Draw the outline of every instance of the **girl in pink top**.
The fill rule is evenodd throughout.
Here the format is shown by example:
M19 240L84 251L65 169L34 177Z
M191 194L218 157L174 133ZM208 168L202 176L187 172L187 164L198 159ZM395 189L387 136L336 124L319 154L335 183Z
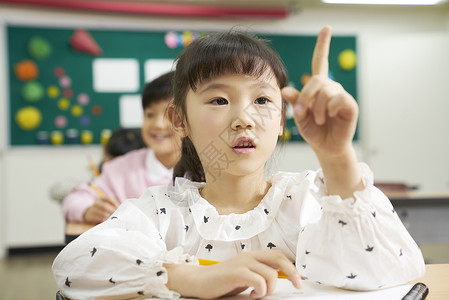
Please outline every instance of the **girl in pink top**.
M102 173L89 184L83 184L76 188L63 200L62 209L66 221L81 222L96 224L103 222L112 214L125 199L139 196L150 186L171 184L173 168L180 158L180 138L174 133L170 124L165 116L167 106L173 98L172 80L174 72L170 72L159 77L147 84L142 94L142 105L144 112L143 124L141 129L142 137L148 148L132 151L103 165Z

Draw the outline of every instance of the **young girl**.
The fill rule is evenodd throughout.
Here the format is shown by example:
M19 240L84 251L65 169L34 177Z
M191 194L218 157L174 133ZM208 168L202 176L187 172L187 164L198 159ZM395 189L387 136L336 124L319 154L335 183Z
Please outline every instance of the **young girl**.
M169 116L178 134L183 137L182 158L175 172L188 178L177 178L174 187L151 187L138 199L127 201L106 221L81 236L66 247L55 260L53 269L58 286L67 297L75 299L89 299L112 296L117 299L157 297L164 298L188 297L211 298L235 294L251 286L251 297L260 298L273 293L279 270L284 272L295 287L301 288L301 276L315 282L354 290L370 290L405 283L424 274L424 264L421 252L402 224L386 196L373 186L373 176L366 164L358 164L352 144L358 113L356 102L339 84L328 79L328 55L331 32L326 26L319 34L312 62L313 76L301 92L287 86L286 72L279 58L262 42L245 34L234 32L218 34L200 39L191 44L178 58L174 84L175 88L174 105L169 108ZM285 107L283 98L294 106L297 128L315 152L323 170L298 173L277 173L265 180L264 166L270 157L283 130ZM222 261L212 266L199 266L197 258Z
M173 93L172 80L175 72L170 72L160 76L147 84L142 93L143 122L141 130L141 136L147 147L130 152L103 165L101 175L95 178L91 184L86 183L79 186L75 189L63 200L62 209L64 216L67 221L97 224L108 219L111 215L125 199L138 197L150 186L168 185L172 183L173 168L180 158L181 140L175 133L165 116L168 104L173 100Z

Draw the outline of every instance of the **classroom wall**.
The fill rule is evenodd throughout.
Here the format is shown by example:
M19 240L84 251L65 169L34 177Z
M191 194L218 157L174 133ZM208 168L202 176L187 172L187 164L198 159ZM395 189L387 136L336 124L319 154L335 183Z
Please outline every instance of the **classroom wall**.
M6 234L6 227L5 216L7 215L6 210L5 185L5 178L6 171L4 163L5 159L6 143L7 124L6 113L7 109L6 104L7 95L6 86L6 80L0 80L0 258L4 257L6 252L5 250L6 248L5 240ZM6 74L5 66L6 58L4 54L5 52L6 46L4 43L0 43L0 62L1 78ZM6 40L2 24L0 27L0 41Z
M449 44L449 13L436 9L421 8L389 9L371 8L367 10L343 7L328 9L303 9L283 20L193 20L177 18L158 18L147 16L124 16L23 9L0 5L0 41L4 41L4 27L6 23L31 25L76 26L99 28L111 28L173 30L214 30L227 29L238 24L269 33L316 34L323 25L328 24L333 26L335 34L354 34L358 36L360 121L360 141L355 145L360 160L370 163L377 181L402 181L429 190L440 190L449 188L449 143L448 136L449 126L445 112L449 111L448 90L448 62L446 55ZM0 43L0 161L0 247L23 247L61 244L63 240L63 223L58 204L48 197L48 186L57 179L69 176L86 166L86 156L90 154L99 157L100 149L94 146L85 147L43 148L24 147L11 149L7 147L6 132L7 69L4 43ZM284 156L273 160L273 169L292 171L319 168L312 151L305 144L287 144L282 151Z

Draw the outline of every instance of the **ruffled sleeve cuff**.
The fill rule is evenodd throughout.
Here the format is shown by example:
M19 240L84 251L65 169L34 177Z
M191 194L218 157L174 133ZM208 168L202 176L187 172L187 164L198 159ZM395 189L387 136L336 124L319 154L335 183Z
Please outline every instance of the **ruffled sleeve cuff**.
M180 246L169 251L162 251L155 257L153 262L150 267L146 271L147 275L150 279L147 283L143 292L142 295L151 295L154 297L165 299L178 299L180 296L180 294L174 291L169 290L166 285L168 281L168 274L164 264L197 264L197 260L193 257L187 254L183 253L183 250Z
M359 163L364 189L354 192L354 197L343 199L338 195L328 195L328 194L322 169L318 170L314 182L318 189L314 194L318 201L322 205L324 212L336 212L341 213L350 212L352 213L365 211L370 208L372 203L368 200L372 198L372 192L383 194L378 189L374 187L374 177L372 172L368 165L364 163Z

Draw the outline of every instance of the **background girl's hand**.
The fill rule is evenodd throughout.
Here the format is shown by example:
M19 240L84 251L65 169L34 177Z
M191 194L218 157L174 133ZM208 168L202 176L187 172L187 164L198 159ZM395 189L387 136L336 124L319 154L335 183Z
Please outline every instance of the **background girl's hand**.
M84 215L84 221L87 223L98 224L108 219L114 212L119 206L119 202L115 197L111 196L102 196L97 199L93 205L87 209Z
M312 77L303 88L301 92L291 87L285 87L282 91L283 97L293 106L295 122L301 135L318 154L337 155L344 153L351 146L356 127L358 115L358 106L354 98L338 83L328 78L328 73L329 65L328 60L331 35L331 28L327 26L320 31L318 36L313 55L312 64Z
M206 266L166 265L169 275L169 279L167 285L169 289L178 291L182 296L204 298L215 298L237 294L245 290L249 287L254 288L250 295L253 298L261 298L271 294L275 288L278 276L278 270L282 270L297 289L302 287L300 276L294 265L281 251L275 250L265 250L263 251L251 251L242 253L230 259L214 265ZM190 268L196 268L194 271ZM190 281L186 278L193 279Z

